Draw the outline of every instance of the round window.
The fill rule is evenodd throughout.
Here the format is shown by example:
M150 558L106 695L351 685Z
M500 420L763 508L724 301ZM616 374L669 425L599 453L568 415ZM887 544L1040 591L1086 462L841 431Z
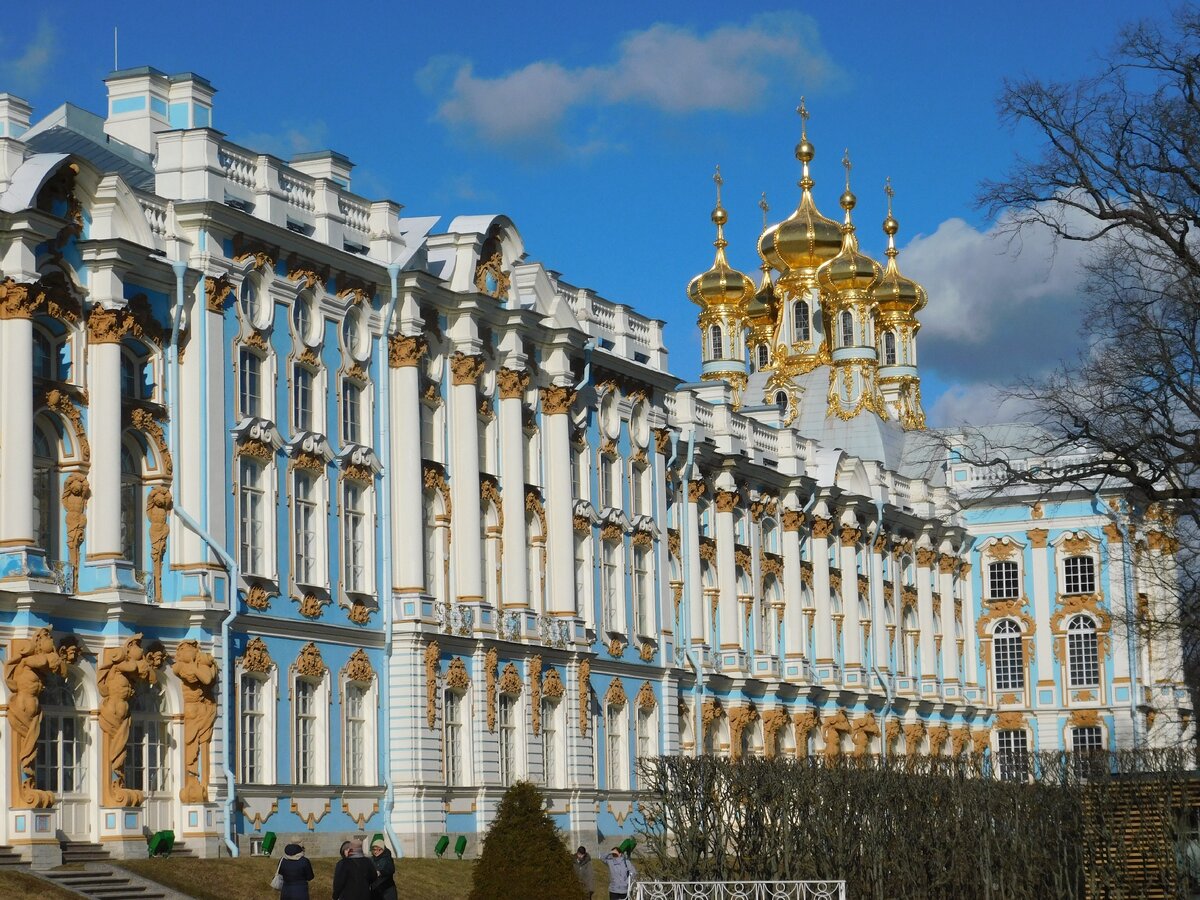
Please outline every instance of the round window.
M308 294L301 294L296 300L293 306L293 324L298 340L303 344L310 344L315 343L314 336L314 325L313 300Z
M343 342L346 350L356 361L365 361L369 354L370 346L365 319L359 310L354 309L347 314L343 326Z
M650 435L647 406L646 402L638 402L632 411L630 420L631 438L637 447L644 448L648 446Z
M620 428L620 419L618 405L618 399L616 391L612 390L602 400L600 408L600 425L606 437L614 440L619 436Z

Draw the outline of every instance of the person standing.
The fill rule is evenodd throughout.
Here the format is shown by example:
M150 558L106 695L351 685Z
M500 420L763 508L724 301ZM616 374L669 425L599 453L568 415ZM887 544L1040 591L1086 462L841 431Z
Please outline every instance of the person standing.
M335 865L332 895L333 900L371 900L371 886L376 877L374 865L363 855L362 838L355 838L343 844L343 858Z
M609 900L626 900L633 880L637 874L636 870L631 861L621 853L620 848L613 848L609 856L605 857L602 861L608 866L610 879L609 888Z
M577 849L574 862L577 876L579 880L583 894L586 900L591 900L594 892L595 873L592 865L593 861L585 847L579 845Z
M311 863L305 856L303 845L292 843L286 846L278 870L283 882L280 892L280 900L310 900L309 883L315 878Z
M371 894L372 900L397 900L397 890L394 879L396 869L392 853L387 848L382 838L375 838L371 844L371 860L374 865L376 876L371 885Z

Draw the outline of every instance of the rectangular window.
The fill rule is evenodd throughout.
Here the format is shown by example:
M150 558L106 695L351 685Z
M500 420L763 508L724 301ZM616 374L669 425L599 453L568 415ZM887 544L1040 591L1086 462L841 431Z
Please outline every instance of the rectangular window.
M606 784L608 789L621 789L627 787L625 778L623 752L624 748L623 719L624 707L619 707L609 704L606 709L605 723L606 729L606 747L607 779Z
M264 549L265 545L265 493L263 485L263 466L243 456L240 461L239 474L239 525L240 559L243 568L247 573L265 575Z
M1094 561L1092 557L1077 557L1068 557L1064 562L1065 584L1065 594L1090 594L1096 591Z
M310 474L298 471L295 476L294 499L295 508L294 537L295 544L294 563L294 579L299 585L317 585L316 559L318 548L317 532L319 520L315 479Z
M345 589L349 592L360 593L365 590L366 562L365 556L366 520L363 489L357 485L347 484L344 493L343 546Z
M587 610L590 593L592 572L588 560L587 535L576 533L574 537L574 558L576 613ZM592 613L588 612L586 616L590 627Z
M427 403L420 403L420 425L421 453L423 459L434 460L435 456L434 429L435 409Z
M313 431L313 420L314 374L304 366L293 366L293 426L295 432L308 431Z
M617 546L615 542L603 541L602 547L601 581L602 601L602 626L607 631L619 631L618 606L620 599L620 586L621 574L617 562Z
M444 710L444 732L445 774L447 786L459 786L463 784L462 767L463 746L462 741L462 695L455 691L447 691L445 695Z
M252 351L247 349L242 349L239 354L239 409L242 417L260 417L262 413L262 358Z
M500 774L502 785L511 785L516 781L517 725L515 719L515 699L508 695L501 695L498 702Z
M653 609L652 582L650 577L649 560L649 554L645 546L635 546L634 551L634 564L633 581L635 594L634 598L636 613L636 625L638 634L648 636L652 635L653 619Z
M84 781L82 762L81 721L71 714L46 714L43 719L41 735L38 742L35 763L35 778L39 788L62 794L76 793L83 789Z
M990 599L1015 599L1019 597L1018 565L1014 561L992 562L988 568L988 595Z
M240 747L241 753L241 780L246 783L253 784L263 783L265 775L263 764L263 757L265 734L264 684L262 680L250 675L242 675L241 682L240 715L241 719Z
M580 448L572 447L571 453L572 499L587 499L588 495L585 477L588 470L586 448Z
M557 787L557 776L558 764L556 706L552 701L543 700L541 714L541 728L544 782L547 787Z
M368 728L365 690L358 684L349 684L346 689L345 698L346 738L346 779L348 784L356 785L367 784L368 760L367 738Z
M654 737L654 711L650 709L639 709L637 717L637 730L636 734L637 756L639 760L651 757L653 753Z
M998 767L1000 780L1011 781L1025 781L1029 774L1029 759L1027 743L1027 732L1023 730L1004 730L998 732Z
M344 443L363 444L362 423L362 388L351 382L343 381L342 388L342 435Z
M317 784L319 779L317 750L318 732L317 699L317 686L314 682L303 679L296 679L294 686L295 707L294 746L296 766L296 784Z
M126 768L127 783L130 788L148 793L159 792L166 789L164 777L163 758L164 741L163 722L140 720L135 718L131 727Z

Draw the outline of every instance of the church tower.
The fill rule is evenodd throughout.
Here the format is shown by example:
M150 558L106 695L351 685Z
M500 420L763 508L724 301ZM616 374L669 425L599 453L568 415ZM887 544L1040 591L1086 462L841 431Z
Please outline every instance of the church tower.
M747 366L745 340L748 304L755 294L755 285L747 275L730 267L725 254L726 242L723 229L728 217L721 203L721 187L723 183L718 166L714 179L717 186L717 203L711 217L717 229L715 260L711 268L693 278L688 287L688 297L702 309L697 321L701 334L702 356L701 380L723 380L734 388L734 408L740 407L742 395L747 382Z
M920 383L917 367L915 336L920 327L915 315L927 304L927 293L923 287L900 273L897 262L898 251L894 240L900 226L892 213L892 200L894 193L889 181L885 188L887 199L887 215L882 226L888 242L886 267L879 283L873 290L877 311L879 342L879 387L890 412L906 430L925 429L925 415L921 404Z

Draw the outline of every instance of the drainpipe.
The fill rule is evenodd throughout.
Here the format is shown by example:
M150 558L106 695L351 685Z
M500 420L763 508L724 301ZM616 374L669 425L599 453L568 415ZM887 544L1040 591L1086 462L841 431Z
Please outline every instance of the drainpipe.
M383 336L377 348L377 369L380 387L381 437L384 462L382 476L382 488L388 512L383 518L382 527L384 590L383 617L385 637L385 657L384 676L381 680L381 704L383 711L383 735L390 735L392 707L390 701L390 676L394 642L392 580L392 514L390 508L392 493L391 449L390 371L388 366L387 345L391 332L398 292L399 262L392 262L387 267L391 292L384 318ZM383 813L384 827L396 855L403 856L403 849L391 823L395 802L395 785L391 765L390 746L385 738L384 744L387 748L384 766L385 795Z
M187 270L187 262L183 259L170 261L176 278L176 302L168 351L168 398L171 427L169 432L172 458L175 462L172 489L174 500L173 512L187 528L195 533L217 557L229 575L228 611L221 623L221 670L227 677L230 672L230 628L237 611L237 600L240 572L238 565L225 548L182 507L179 482L182 467L178 463L178 447L180 422L178 340L185 301L184 282ZM222 732L226 737L226 751L222 754L226 793L224 804L225 833L223 838L231 857L239 857L239 849L233 837L233 812L236 783L230 763L231 729L233 691L227 679L223 692L220 710L222 722ZM200 334L204 333L203 304L200 304Z
M893 686L889 680L885 680L878 665L879 660L874 658L874 641L872 651L872 671L884 690L885 698L885 705L881 711L880 721L881 737L881 761L886 762L887 756L887 739L886 734L887 716L893 705ZM882 585L875 584L873 590L872 607L873 613L876 617L876 627L885 627L882 611ZM884 514L882 499L875 499L874 503L877 513L876 536L882 534Z
M1102 484L1092 491L1094 508L1098 514L1106 515L1121 533L1123 544L1122 550L1124 601L1126 621L1126 638L1130 679L1130 711L1132 727L1133 747L1136 751L1141 748L1142 738L1138 708L1139 694L1141 690L1138 656L1136 619L1131 592L1134 576L1132 564L1133 546L1125 517L1110 508L1100 497L1099 491ZM1123 513L1127 513L1128 503L1122 498L1120 502Z
M595 339L589 338L583 343L584 365L584 370L578 383L573 388L577 391L581 390L589 384L591 379L591 365L592 355L595 345Z
M683 514L680 519L680 536L683 594L691 603L690 566L690 541L688 531L690 516L687 510L688 503L687 494L694 462L695 442L695 426L691 425L688 430L685 461L681 475L681 483L684 494ZM686 613L680 620L681 629L686 629L686 643L685 658L694 670L693 699L693 729L694 745L697 757L703 753L703 721L704 679L698 649L694 647L689 618Z

